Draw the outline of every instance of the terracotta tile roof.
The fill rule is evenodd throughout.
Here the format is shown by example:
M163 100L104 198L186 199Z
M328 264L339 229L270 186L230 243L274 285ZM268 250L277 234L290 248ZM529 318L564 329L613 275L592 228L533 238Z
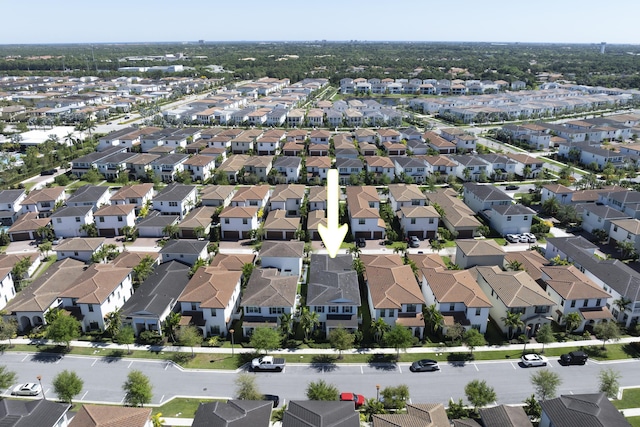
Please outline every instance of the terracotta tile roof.
M249 200L262 200L266 197L270 190L270 187L267 185L255 185L257 186L243 187L239 188L233 197L231 202L245 202Z
M437 204L443 209L446 214L444 220L450 224L455 228L476 228L482 225L474 216L473 212L462 200L457 197L457 193L453 190L448 188L446 189L440 189L432 193L426 193L426 196L431 205Z
M462 302L467 307L479 308L480 307L492 307L491 303L482 290L471 273L467 270L448 270L442 267L436 268L422 268L421 271L435 297L439 303L455 303Z
M306 191L305 185L295 184L280 184L275 186L269 201L285 201L288 199L303 199Z
M179 224L179 228L184 229L190 229L198 227L204 227L205 229L210 226L212 221L212 216L217 212L217 207L202 206L191 211Z
M148 408L140 408L117 406L101 406L84 404L69 424L68 427L145 427L151 416L152 409Z
M375 202L379 203L380 201L376 188L372 186L349 186L346 190L348 204L350 213L352 218L380 218L378 208L369 208L369 202Z
M278 209L276 210L270 211L264 223L263 229L267 231L272 230L297 230L300 226L301 221L299 217L286 217L286 211Z
M113 195L110 200L125 200L129 198L139 198L143 197L153 190L153 184L149 183L143 184L128 185L124 186Z
M22 205L31 204L35 204L39 202L48 201L53 201L59 198L65 191L65 187L53 187L49 188L44 188L30 192L28 196L23 200Z
M426 200L425 196L418 186L419 185L413 184L390 184L388 188L390 196L397 202L408 202L412 200Z
M325 210L315 210L308 213L307 220L307 230L316 231L319 229L318 225L320 224L327 225L327 221L325 215Z
M51 218L38 218L38 214L34 212L29 212L19 217L17 221L8 229L7 233L12 233L30 231L34 231L51 223Z
M505 267L509 262L516 261L521 263L524 271L525 271L535 280L542 278L542 267L549 264L549 261L538 252L534 250L529 251L515 252L505 252Z
M544 274L543 279L546 284L557 292L560 296L566 300L589 299L604 299L611 298L611 295L593 282L583 273L574 266L557 266L546 266L541 268Z
M131 269L139 264L142 260L144 258L148 256L152 258L156 262L160 257L159 252L131 252L125 250L118 255L110 264L114 266L114 267L129 268Z
M258 208L254 207L242 207L238 206L236 207L226 206L220 214L220 218L251 218L257 215Z
M606 306L601 307L580 308L579 312L585 320L600 320L604 319L613 321L614 317Z
M226 271L215 268L206 267L198 269L189 282L178 299L179 301L194 302L200 302L200 308L206 308L223 309L228 306L242 275L242 271Z
M231 185L206 185L202 191L202 195L201 196L202 200L225 200L230 195L235 192L235 186Z
M110 264L92 264L76 280L71 286L58 296L62 297L77 298L77 303L98 304L102 304L107 298L121 283L131 272L131 268L125 268L115 267Z
M218 253L213 259L210 264L210 268L216 268L224 270L233 271L242 271L245 264L253 264L255 260L256 256L255 254L222 254Z
M312 156L306 158L306 165L307 169L314 167L317 168L330 168L331 164L331 158L323 156Z
M440 216L433 206L405 206L400 209L400 211L405 218L439 218Z
M486 267L477 266L468 271L477 276L480 275L494 291L507 307L511 308L514 307L547 306L552 306L556 304L526 272L522 271L515 272L509 271L502 271L498 266Z
M215 158L213 156L201 155L196 155L187 159L184 163L184 165L199 166L203 167L211 164L215 162Z
M327 194L326 187L324 186L315 186L309 188L309 192L308 199L309 202L323 202L327 200Z
M427 267L432 268L436 268L441 267L446 268L446 265L442 259L439 254L408 254L408 258L415 263L418 268Z
M484 240L466 239L458 240L456 242L457 247L467 256L491 256L504 255L505 253L499 245L494 240L488 239Z
M403 304L424 304L425 301L415 277L414 273L409 265L404 265L400 256L396 255L381 256L371 255L361 255L361 259L365 266L365 272L367 283L372 300L375 309L382 308L389 308L400 309Z
M389 157L379 156L366 156L365 160L368 166L372 167L395 168L393 161Z
M129 214L134 211L135 211L136 205L132 204L120 204L116 205L108 205L98 209L94 214L94 217L101 216L125 216Z
M78 238L65 239L56 247L56 251L60 252L67 251L90 251L92 252L98 249L105 241L104 237L90 238L76 237Z

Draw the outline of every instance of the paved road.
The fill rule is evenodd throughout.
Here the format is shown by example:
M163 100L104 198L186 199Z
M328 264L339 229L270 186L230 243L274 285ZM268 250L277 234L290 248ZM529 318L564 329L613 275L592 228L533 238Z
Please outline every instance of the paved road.
M440 372L428 373L410 373L408 364L390 365L355 364L351 365L320 365L298 364L288 365L283 373L256 373L257 383L263 393L277 394L284 400L305 399L306 384L321 379L337 386L339 390L351 391L363 394L368 398L376 396L376 385L383 387L405 384L409 386L411 402L440 402L446 404L450 398L458 399L464 397L464 386L473 379L486 380L496 391L499 404L519 403L534 392L530 382L530 375L540 368L521 368L516 361L493 361L457 365L443 363ZM77 400L81 402L104 402L121 403L125 396L121 388L129 371L139 369L150 378L154 389L153 404L161 404L173 396L214 397L233 397L237 373L229 371L185 371L168 362L124 359L104 359L92 357L66 356L62 358L10 352L0 356L0 363L17 372L19 382L35 381L37 375L42 375L43 387L48 397L55 398L51 383L54 376L64 369L73 370L84 380L84 387ZM588 362L586 366L560 366L556 360L550 360L549 369L560 374L563 382L558 392L562 394L596 392L598 385L597 375L603 367L612 367L624 374L620 381L622 386L640 386L640 361L632 360L604 363Z

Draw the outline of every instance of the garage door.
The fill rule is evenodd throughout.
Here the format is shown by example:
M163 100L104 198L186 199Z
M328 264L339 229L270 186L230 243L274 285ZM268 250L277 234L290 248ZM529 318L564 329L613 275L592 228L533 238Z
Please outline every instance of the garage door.
M31 240L31 237L29 232L15 232L10 235L12 241L20 241Z
M415 236L421 239L425 238L424 237L424 232L420 230L415 230L417 231L410 231L407 233L409 237L410 236Z
M286 240L293 240L295 236L294 237L295 233L296 232L288 232L284 233L286 234Z
M239 238L239 231L224 231L223 236L224 239L227 240L238 240Z
M194 230L192 229L181 229L181 232L182 238L192 239L196 238L196 235Z
M267 231L266 234L266 238L269 240L282 240L282 232L280 231Z
M355 233L355 237L357 238L361 238L370 239L371 235L370 232L363 231L359 231Z
M464 238L473 238L473 231L471 230L460 230L458 236L456 237L461 239Z
M98 229L98 235L101 237L115 237L116 235L116 230L112 228L108 228L110 229Z
M378 240L383 238L383 233L382 231L378 231L373 233L373 239L378 239Z

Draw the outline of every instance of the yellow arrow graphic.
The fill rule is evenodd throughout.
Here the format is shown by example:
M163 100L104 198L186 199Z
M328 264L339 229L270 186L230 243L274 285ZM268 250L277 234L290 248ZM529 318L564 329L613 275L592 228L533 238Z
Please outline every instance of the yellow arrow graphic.
M348 230L347 224L339 225L339 196L340 190L338 180L338 170L334 169L328 170L327 183L327 227L319 223L318 230L330 257L335 258L345 237Z

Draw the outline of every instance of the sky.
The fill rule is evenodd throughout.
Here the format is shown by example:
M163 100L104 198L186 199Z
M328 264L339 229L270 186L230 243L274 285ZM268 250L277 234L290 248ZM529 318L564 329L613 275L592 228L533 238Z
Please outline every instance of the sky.
M317 40L340 41L348 40L373 41L450 41L546 43L585 43L640 44L640 27L636 24L640 13L640 0L609 0L605 2L593 0L438 0L191 0L13 0L3 2L0 23L0 44L83 43L187 41L310 41Z

